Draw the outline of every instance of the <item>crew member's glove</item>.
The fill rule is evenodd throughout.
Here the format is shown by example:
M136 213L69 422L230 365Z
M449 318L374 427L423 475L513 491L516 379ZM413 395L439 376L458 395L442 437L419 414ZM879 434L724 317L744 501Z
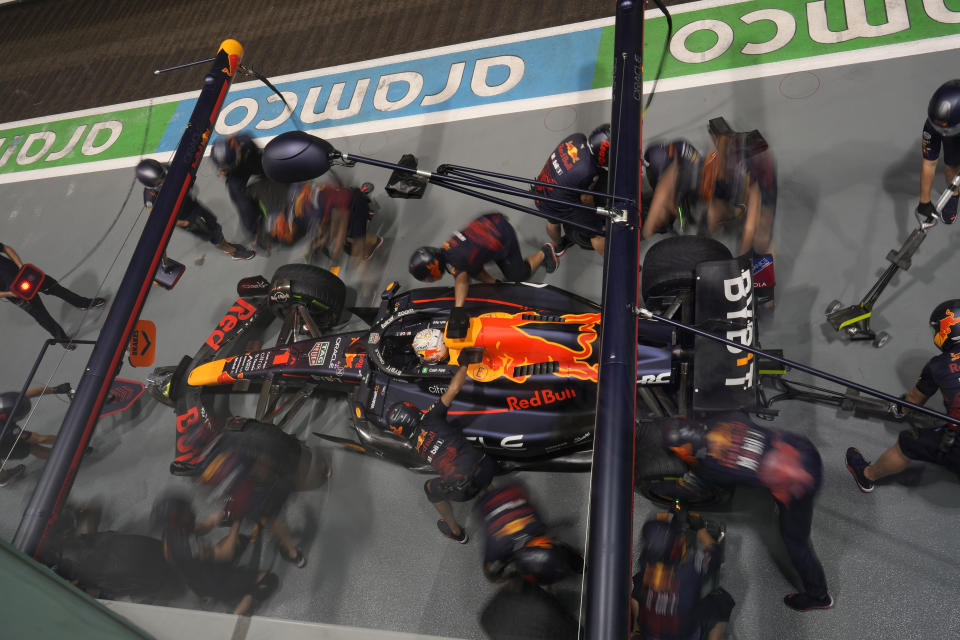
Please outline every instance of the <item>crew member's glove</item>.
M916 212L919 216L923 217L926 222L931 222L938 215L932 202L920 202L917 207Z
M51 388L51 391L55 394L69 394L73 391L70 383L63 383Z
M458 363L462 366L482 362L484 349L483 347L470 347L462 349L458 358Z
M890 403L889 408L889 413L895 417L895 418L902 419L905 415L904 407L897 403ZM901 395L901 400L905 396Z
M461 307L454 307L450 314L446 329L446 336L452 339L461 339L466 337L469 327L469 318L466 310Z

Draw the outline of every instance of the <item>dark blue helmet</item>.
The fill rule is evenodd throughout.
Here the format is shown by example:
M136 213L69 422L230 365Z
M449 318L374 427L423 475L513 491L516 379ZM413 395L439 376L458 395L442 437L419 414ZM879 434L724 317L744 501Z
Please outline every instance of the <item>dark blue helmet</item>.
M683 536L678 526L674 525L673 521L654 519L646 522L642 529L642 538L641 561L650 564L662 563L667 564L675 564L683 558Z
M166 167L155 159L145 159L140 161L136 167L136 175L138 180L147 187L156 188L161 185L167 173Z
M410 402L406 401L396 403L389 408L386 415L387 421L387 427L390 432L404 439L409 439L413 435L415 428L419 423L422 413L417 406Z
M943 136L950 137L960 134L960 79L954 79L943 84L936 90L931 98L928 108L928 119L935 130Z
M960 319L960 299L952 299L940 303L932 312L929 319L929 323L934 332L934 342L943 352L950 351L960 343Z
M151 514L151 521L152 525L165 531L190 532L195 528L196 515L191 502L187 497L174 494L159 498L154 504Z
M421 281L428 282L434 282L438 280L443 276L443 272L445 265L445 261L443 251L439 248L424 246L416 250L411 257L409 265L409 272L416 278Z
M529 539L524 546L514 554L513 560L518 573L525 579L543 585L553 584L574 573L583 573L583 560L581 556L564 544L543 536L539 536Z

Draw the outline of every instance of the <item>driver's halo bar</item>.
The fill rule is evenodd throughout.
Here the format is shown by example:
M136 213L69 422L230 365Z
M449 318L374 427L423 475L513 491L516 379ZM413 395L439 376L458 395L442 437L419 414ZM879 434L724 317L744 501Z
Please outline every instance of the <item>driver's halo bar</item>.
M810 374L889 402L942 420L951 424L960 426L960 418L954 418L940 412L875 389L829 373L738 342L733 341L686 324L655 314L647 309L638 307L633 310L638 316L663 322L673 326L731 347L773 360Z

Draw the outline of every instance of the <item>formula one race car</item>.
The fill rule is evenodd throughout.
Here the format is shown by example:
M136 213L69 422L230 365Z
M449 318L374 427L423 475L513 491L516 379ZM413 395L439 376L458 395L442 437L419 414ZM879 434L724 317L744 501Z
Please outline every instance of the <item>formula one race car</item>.
M281 266L272 280L246 277L237 287L240 295L194 357L155 372L149 387L158 397L177 408L177 446L172 472L189 476L202 471L207 444L226 428L241 429L246 419L215 415L212 401L217 387L228 385L235 391L260 390L255 420L283 426L308 397L321 390L349 393L355 440L319 433L320 438L420 470L426 470L410 444L388 432L384 415L394 403L407 400L425 409L445 391L460 362L468 363L468 381L447 414L469 439L493 456L505 471L519 469L585 470L590 466L600 351L600 315L597 303L549 285L523 283L472 285L465 307L470 317L466 338L445 338L450 358L442 364L421 364L412 347L413 336L423 328L445 329L453 301L453 288L433 287L403 291L393 282L383 291L379 307L348 309L370 326L362 330L332 333L344 314L345 286L335 275L312 265ZM683 333L659 322L640 318L636 346L638 417L642 420L723 410L757 408L757 363L751 354ZM756 343L750 258L734 258L719 241L681 235L660 241L647 252L642 273L642 294L647 308L751 346ZM284 321L275 347L248 346L245 340L278 316ZM663 455L656 473L673 477L684 472ZM657 443L644 442L639 447L660 449Z

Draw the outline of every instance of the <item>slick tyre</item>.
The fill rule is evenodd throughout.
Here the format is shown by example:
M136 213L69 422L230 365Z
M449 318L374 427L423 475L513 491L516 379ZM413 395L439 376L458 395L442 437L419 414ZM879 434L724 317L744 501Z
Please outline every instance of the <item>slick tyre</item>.
M346 286L337 276L317 266L305 264L288 264L280 267L276 272L271 283L271 303L277 311L292 304L301 303L305 305L322 330L335 325L343 312L346 295ZM290 281L289 296L274 295L274 291L285 281Z
M727 489L709 484L697 477L684 462L664 450L656 422L645 421L637 423L637 439L635 469L635 489L647 499L659 505L672 506L678 501L690 508L703 509L725 503L732 493Z
M701 262L731 259L732 255L727 247L713 239L694 236L677 236L663 239L653 245L644 258L640 291L645 302L651 297L671 295L684 290L693 290L695 283L695 269Z

